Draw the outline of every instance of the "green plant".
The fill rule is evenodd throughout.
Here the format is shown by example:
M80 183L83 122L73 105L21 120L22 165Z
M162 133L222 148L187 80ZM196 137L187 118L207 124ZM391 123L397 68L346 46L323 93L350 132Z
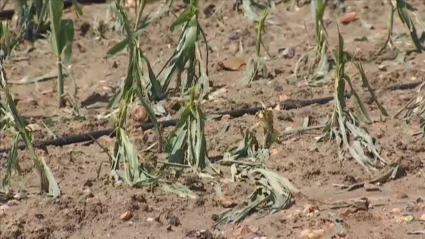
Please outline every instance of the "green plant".
M315 21L315 40L316 42L314 50L306 53L302 56L301 56L296 65L294 73L294 77L298 80L301 76L306 81L308 85L313 86L318 86L326 84L329 82L328 73L330 69L328 55L328 47L327 34L326 30L324 26L323 17L326 7L328 3L328 0L319 0L311 2L312 12L313 17ZM298 74L301 68L306 68L306 72L302 75Z
M380 154L381 149L376 139L369 135L366 129L360 126L360 122L371 123L371 120L361 99L354 88L350 77L346 74L345 67L348 62L347 57L344 51L344 42L338 28L338 46L334 96L335 102L334 111L331 118L327 123L324 129L325 133L319 140L330 139L335 139L339 147L339 155L341 159L345 156L350 155L370 173L377 170L378 165L387 165L387 162ZM357 106L357 110L353 111L348 108L345 97L345 88L347 82L355 99ZM364 85L368 86L366 76L360 63L355 63L360 74ZM378 104L383 115L388 115L382 106ZM376 103L377 101L369 86L368 88Z
M261 45L269 56L271 55L268 53L263 41L263 35L265 32L265 24L270 11L271 10L267 7L264 11L263 15L259 21L256 27L256 41L255 56L248 61L246 72L246 81L249 83L253 81L258 75L258 74L261 70L263 78L268 76L267 70L267 67L263 57L261 55Z
M72 52L72 47L74 35L74 25L72 19L62 19L63 9L63 0L57 1L49 1L49 8L51 27L51 33L49 37L49 41L51 49L57 59L57 63L58 77L57 81L58 105L60 108L65 106L64 93L64 82L63 69L64 65L69 64L71 58ZM62 53L64 57L62 61Z
M36 170L40 177L41 186L41 190L48 193L54 197L58 197L60 194L60 190L50 169L43 158L38 156L32 144L32 136L27 126L28 125L26 121L19 113L15 105L14 99L8 88L6 76L3 66L1 64L0 75L0 88L4 94L4 99L0 97L0 124L2 129L7 128L11 129L14 134L14 138L11 150L8 155L7 168L7 172L1 183L2 188L8 195L11 176L15 172L20 176L21 174L18 159L18 145L21 139L23 140L26 146L27 151L32 160Z

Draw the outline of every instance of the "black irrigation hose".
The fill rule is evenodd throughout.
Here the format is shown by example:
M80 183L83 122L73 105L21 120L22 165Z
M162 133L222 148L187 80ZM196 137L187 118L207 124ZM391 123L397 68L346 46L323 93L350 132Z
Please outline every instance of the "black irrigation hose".
M14 14L15 14L15 10L13 9L7 9L9 10L4 10L0 11L0 20L8 20L12 19ZM106 3L106 0L78 0L76 1L80 4L99 4ZM70 0L64 0L64 9L66 9L72 6L72 1Z
M114 138L115 134L114 129L105 129L107 130L94 131L75 135L71 135L51 140L43 141L37 141L33 143L34 147L44 149L48 146L62 146L77 143L85 142L100 138L102 136L108 135ZM305 100L296 100L290 99L286 100L280 104L280 108L286 110L296 109L305 107L310 105L317 104L325 104L333 100L335 98L333 96L329 97ZM262 107L254 107L256 108L239 109L228 111L214 113L211 115L229 115L234 118L238 118L246 114L253 115L262 110ZM414 82L410 83L392 86L383 89L383 91L406 90L415 88L423 82ZM176 120L165 120L158 123L163 127L170 127L176 125ZM144 123L135 127L145 130L154 128L153 123ZM9 152L11 148L4 148L0 150L0 154ZM23 144L17 147L22 150L27 147ZM353 94L346 94L347 99ZM272 105L273 108L278 105Z

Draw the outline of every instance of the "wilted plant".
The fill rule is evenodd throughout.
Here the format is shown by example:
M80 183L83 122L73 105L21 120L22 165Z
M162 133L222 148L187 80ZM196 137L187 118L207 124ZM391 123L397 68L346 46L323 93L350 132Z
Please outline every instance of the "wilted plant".
M397 118L404 120L409 120L415 117L419 117L421 122L420 127L424 135L425 135L425 119L424 121L425 115L425 92L424 88L425 86L425 82L418 87L416 95L404 106L400 109L394 117Z
M387 165L386 161L380 154L380 147L376 139L369 135L366 129L360 126L360 122L371 123L371 120L363 103L353 87L352 81L345 71L345 67L348 62L344 49L344 42L338 28L338 46L336 72L335 85L335 91L334 95L335 103L334 111L331 118L327 123L324 129L325 133L319 140L330 139L334 139L338 143L339 149L338 153L341 159L345 156L349 155L365 168L369 173L380 165ZM345 95L345 88L347 82L356 101L357 107L356 111L350 110L346 104ZM356 65L362 78L363 84L367 83L366 76L359 62ZM387 115L382 106L378 104L383 114ZM372 93L370 87L367 88ZM376 103L376 98L372 95Z
M207 40L201 26L198 21L198 0L191 0L187 7L173 23L170 28L173 32L181 28L182 32L180 36L179 42L173 54L158 74L158 79L160 80L162 88L162 93L166 93L167 91L173 76L177 74L177 87L180 87L181 94L189 93L188 89L195 84L202 96L209 92L208 67L208 49ZM201 39L205 42L206 48L206 58L204 63L204 61L201 53L200 44ZM186 78L182 78L182 73L186 73Z
M410 18L409 13L415 16L415 17L425 31L425 26L419 17L415 13L416 9L411 5L404 0L387 0L390 4L390 10L388 31L386 40L384 45L380 49L377 54L379 54L389 47L390 48L396 47L393 42L392 38L393 34L394 15L397 11L399 18L409 31L410 36L413 42L415 47L418 52L422 52L424 48L422 44L421 40L417 33L415 25L412 19Z
M298 73L300 69L305 68L307 72L303 74L303 77L310 86L317 86L325 84L329 82L327 75L329 70L328 47L327 34L326 30L324 26L323 18L326 7L328 3L328 0L317 0L311 2L312 13L315 23L315 39L316 43L313 51L308 52L301 56L296 65L294 75L297 80L300 76Z
M20 176L21 174L18 159L18 145L21 140L24 141L28 153L32 159L34 165L37 172L40 177L41 186L41 190L50 194L51 196L56 197L60 195L60 190L50 169L43 158L38 156L32 144L32 136L29 129L27 127L27 122L19 113L15 105L13 97L8 88L6 76L3 66L3 60L2 58L0 73L0 89L3 91L4 99L0 98L0 125L2 129L6 127L12 130L14 134L14 138L11 150L9 151L7 165L7 172L1 183L2 188L5 192L5 194L9 194L9 188L11 176L15 172Z
M206 169L211 171L217 172L212 165L208 158L207 145L204 132L204 127L205 117L200 106L198 99L199 96L194 85L191 87L190 99L186 104L182 112L181 112L175 128L167 140L165 152L168 154L168 162L181 165L189 165L195 172L202 172Z
M273 124L273 115L271 109L265 109L257 115L260 121L258 125L262 126L265 139L263 145L260 145L251 130L246 130L243 134L243 138L238 147L229 152L225 153L223 163L231 164L232 181L242 181L249 180L255 184L255 189L248 197L243 204L232 209L225 210L216 216L215 225L222 223L238 223L250 215L255 212L265 212L274 213L289 207L294 203L294 199L292 193L299 193L298 189L287 179L268 169L265 164L269 157L269 148L273 142L277 139Z
M119 111L115 126L116 140L114 148L114 154L112 168L112 172L117 180L123 180L132 186L141 186L154 184L158 183L159 177L158 172L153 174L146 168L139 165L139 157L137 151L127 135L126 126L129 105L134 99L134 95L138 97L147 112L150 119L155 124L155 128L159 133L156 117L144 93L145 85L143 81L145 76L142 67L142 63L145 62L148 64L149 77L153 76L152 70L148 62L138 44L140 34L146 29L146 21L143 21L142 16L146 3L144 0L139 6L136 22L133 29L131 29L127 15L122 6L118 4L114 4L112 8L116 16L124 26L125 38L116 44L108 51L108 55L114 55L125 49L128 49L129 55L129 62L127 70L127 75L120 91L114 98L119 101ZM125 173L122 173L119 169L122 161L125 167Z
M267 8L264 11L263 15L259 21L255 29L256 31L256 41L255 56L248 61L246 72L246 79L248 83L252 82L258 75L258 74L261 70L263 77L267 77L268 73L267 72L267 67L264 59L261 55L261 48L262 46L269 56L271 55L268 53L263 41L263 35L265 32L265 26L266 20L269 14L270 10L271 9Z

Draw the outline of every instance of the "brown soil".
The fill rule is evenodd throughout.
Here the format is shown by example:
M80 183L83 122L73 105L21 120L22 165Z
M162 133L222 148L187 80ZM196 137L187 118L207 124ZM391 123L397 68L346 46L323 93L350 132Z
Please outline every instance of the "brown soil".
M288 209L265 217L251 216L238 225L225 225L213 228L212 215L225 210L216 198L214 185L220 184L224 194L238 204L253 190L249 185L221 180L200 179L195 175L183 175L183 182L191 187L199 196L198 200L184 199L160 190L136 189L112 184L108 179L109 172L106 165L97 179L96 171L100 163L109 159L96 144L86 145L78 144L61 147L49 147L47 152L39 152L47 161L64 194L56 200L39 194L39 178L33 171L30 157L21 150L19 158L23 174L22 184L29 193L27 198L0 203L0 238L263 238L300 238L303 230L324 230L323 238L423 238L425 235L407 235L412 231L424 230L424 222L418 219L425 211L423 200L425 196L424 175L425 140L412 134L420 124L414 123L407 128L400 120L388 119L369 126L370 133L379 139L384 157L393 162L400 161L406 173L403 177L380 186L378 191L369 192L362 188L348 192L332 185L368 181L369 174L353 160L339 161L336 145L332 142L316 145L317 131L294 135L273 146L269 167L291 180L303 193L318 201L313 202L297 196L295 205ZM208 19L203 12L199 18L209 40L210 54L210 79L215 89L225 88L226 92L205 103L202 108L208 113L275 103L283 99L309 99L333 95L333 85L312 88L291 78L296 62L314 43L313 26L309 5L287 12L288 4L278 4L273 25L269 26L264 40L271 55L267 60L267 67L273 76L271 80L258 80L249 85L242 84L243 71L223 71L218 63L226 57L235 56L247 60L254 54L255 42L254 28L246 18L232 9L232 1L201 1L202 10L210 4L215 4L216 13ZM95 34L95 23L105 18L108 5L90 5L83 8L84 16L77 18L74 12L66 11L65 16L75 20L76 27L71 73L76 82L83 120L71 116L70 107L60 111L56 106L56 94L50 91L54 86L53 80L35 84L11 85L11 89L18 101L19 111L32 123L41 126L34 134L35 139L47 139L51 137L42 122L58 137L112 127L114 122L96 119L96 115L103 113L112 89L118 87L126 71L127 54L106 58L106 51L119 40L118 34L109 29L102 38ZM380 47L386 36L389 7L385 0L371 1L347 1L347 11L355 11L359 20L340 26L347 50L367 56ZM375 88L410 82L421 77L422 65L425 58L424 54L411 54L406 57L412 68L393 61L363 64L371 85ZM169 27L175 16L169 15L152 24L143 39L143 49L157 72L167 60L177 43L179 33L170 33ZM247 115L236 119L207 122L206 129L210 157L224 154L227 147L240 139L239 128L245 129L257 123L254 116ZM35 49L23 60L7 63L6 70L9 81L17 81L24 77L45 74L55 69L55 60L46 42L40 41L35 44ZM332 113L333 107L331 103L287 111L274 111L276 129L282 133L287 127L300 127L307 116L318 122ZM380 93L379 100L392 116L415 94L413 90ZM372 206L364 210L330 209L322 202L347 201L366 197ZM155 141L154 132L133 129L132 136L138 148L145 149ZM336 24L339 18L337 11L329 9L325 19L332 44L336 43ZM9 147L11 142L10 133L0 132L0 148ZM295 57L288 59L283 58L279 48L295 48ZM171 100L165 104L168 112L175 117L176 111L175 104ZM318 204L318 212L308 213L304 211L307 204ZM411 1L422 15L425 11L422 1ZM394 32L407 32L397 17ZM375 105L369 104L368 109L374 117L380 115ZM65 82L67 91L73 93L74 83L69 79ZM126 222L119 218L126 211L131 212L132 218ZM80 29L84 23L91 26L86 34L82 34ZM236 31L241 33L237 40L229 39ZM145 158L156 157L154 152L142 154ZM229 131L221 134L222 128L230 123ZM373 30L364 26L362 20L373 25ZM182 12L176 1L175 14ZM20 188L16 180L12 185L14 190ZM366 36L369 41L355 41ZM156 9L157 3L152 3L149 8ZM222 167L228 179L228 168ZM410 220L406 215L413 215L415 220ZM377 65L386 65L384 70ZM3 168L5 160L0 159Z

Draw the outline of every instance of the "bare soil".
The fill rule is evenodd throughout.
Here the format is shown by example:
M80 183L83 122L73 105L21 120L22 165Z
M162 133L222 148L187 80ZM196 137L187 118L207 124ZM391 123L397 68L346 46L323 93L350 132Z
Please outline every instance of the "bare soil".
M20 182L28 192L28 197L0 203L0 238L243 238L301 238L301 232L307 230L324 230L323 238L424 238L424 234L412 235L407 233L425 229L425 223L419 219L425 212L424 160L425 156L425 139L412 133L419 130L419 122L413 122L408 126L398 120L392 118L373 123L368 128L371 134L379 139L385 158L392 162L401 162L406 175L378 187L378 191L367 191L363 188L347 192L333 185L369 181L370 175L353 160L339 161L335 142L316 144L316 137L321 135L320 130L288 136L281 142L273 146L269 167L291 180L303 193L316 200L310 201L298 196L292 208L264 217L253 215L238 225L225 225L213 228L213 215L224 210L215 193L214 185L220 185L225 196L240 204L252 190L252 185L231 182L223 179L208 180L189 174L183 176L182 182L192 188L199 196L198 200L186 199L158 190L128 188L124 185L113 185L108 179L110 170L105 166L97 179L96 169L109 158L97 144L79 144L48 148L47 152L39 150L39 154L47 160L63 193L57 200L39 194L39 178L33 171L30 157L22 150L19 157L24 179ZM269 80L259 79L250 85L243 84L243 71L224 71L218 63L227 57L235 56L247 61L255 52L255 29L243 14L233 10L233 1L201 1L201 10L211 4L216 5L214 14L208 17L201 11L200 21L206 33L210 50L210 79L215 91L225 88L225 92L204 103L203 108L206 113L273 104L285 99L310 99L333 95L333 84L322 87L307 87L303 81L294 82L292 75L298 59L314 46L314 28L309 5L288 12L288 4L278 4L273 20L274 24L269 26L264 40L271 56L267 60L267 66L273 77ZM95 117L105 111L108 100L126 74L127 54L106 58L106 51L120 39L117 33L108 28L103 39L96 34L96 25L99 20L106 20L107 5L84 5L84 16L77 18L74 11L66 11L65 16L75 20L76 27L71 72L77 86L82 119L71 116L69 106L64 110L57 108L53 80L33 84L10 84L11 90L18 100L19 111L33 124L41 126L34 134L35 139L50 139L51 135L44 126L43 121L57 137L113 127L113 122ZM386 37L389 7L385 0L369 1L346 1L347 12L356 12L359 20L340 26L347 50L368 57L382 45ZM410 67L392 60L363 64L373 89L421 80L425 55L412 53L406 57ZM169 27L175 18L171 13L152 23L143 39L143 49L157 72L167 60L178 42L179 33L170 32ZM246 129L258 122L254 116L247 115L234 119L207 122L206 129L210 157L221 155L241 138L239 128ZM9 81L17 81L26 76L43 75L55 69L55 59L44 40L34 43L35 50L25 55L25 59L8 63L6 67ZM323 105L312 105L298 110L274 110L276 128L280 133L289 127L300 127L305 117L310 117L318 123L332 113L333 107L331 103ZM414 95L413 89L379 93L379 100L392 116ZM154 132L132 129L132 137L138 148L145 149L155 142ZM366 197L370 204L368 208L350 208L330 209L324 202L359 200ZM331 41L336 47L336 24L340 20L337 10L328 9L325 18ZM0 148L9 147L12 140L9 133L0 131ZM176 102L170 99L165 105L167 112L176 117ZM293 47L295 52L294 58L284 58L279 49ZM379 112L373 103L366 105L374 119L379 119ZM411 1L420 15L425 13L423 1ZM407 32L397 17L394 32ZM75 87L73 81L67 77L66 88L71 95ZM126 222L119 218L126 211L131 212L132 218ZM146 161L155 156L155 152L143 152ZM183 10L176 1L174 12L178 14ZM84 35L80 27L88 24L90 28ZM157 9L158 3L151 3L148 9ZM229 169L223 166L225 177L229 178ZM228 132L221 133L226 124L230 126ZM12 186L15 191L20 187L16 181ZM319 207L308 213L305 208ZM366 36L369 41L356 41ZM371 24L374 28L367 27L363 22ZM3 168L5 161L3 157L0 161Z

